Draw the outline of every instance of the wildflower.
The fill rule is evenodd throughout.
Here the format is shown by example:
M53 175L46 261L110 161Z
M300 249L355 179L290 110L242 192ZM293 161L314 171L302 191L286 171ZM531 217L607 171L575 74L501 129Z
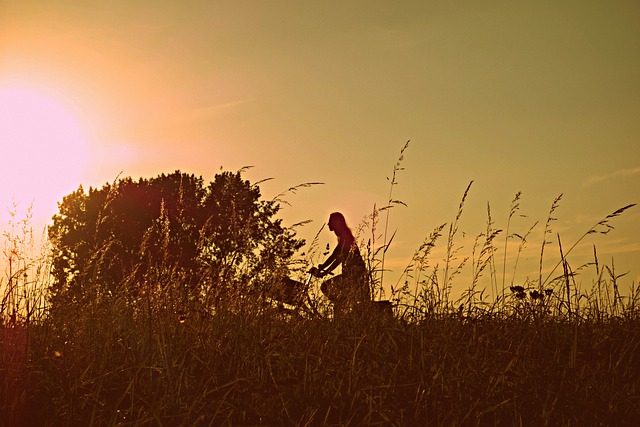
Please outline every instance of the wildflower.
M526 298L525 290L524 287L520 286L511 286L510 289L515 295L515 297L519 299L523 299Z

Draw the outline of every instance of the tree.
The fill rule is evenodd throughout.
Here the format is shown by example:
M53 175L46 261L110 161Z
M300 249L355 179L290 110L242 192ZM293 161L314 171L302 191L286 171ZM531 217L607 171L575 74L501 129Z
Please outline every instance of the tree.
M242 179L241 173L222 172L206 187L202 178L177 171L171 174L137 181L127 178L87 192L81 187L64 198L49 230L53 253L52 307L103 301L114 297L136 299L142 294L160 291L170 285L179 290L181 304L194 300L207 304L223 301L232 294L245 294L268 281L285 274L292 257L304 242L296 238L293 231L284 227L280 219L274 218L281 207L275 202L262 200L259 187Z

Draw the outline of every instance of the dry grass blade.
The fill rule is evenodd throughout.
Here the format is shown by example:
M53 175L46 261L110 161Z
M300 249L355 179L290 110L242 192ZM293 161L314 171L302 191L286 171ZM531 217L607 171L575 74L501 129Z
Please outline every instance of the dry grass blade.
M307 183L302 183L289 188L272 198L272 201L282 203L286 205L291 205L284 197L288 194L296 194L300 189L309 188L313 186L320 185L324 185L324 182L305 182Z
M609 220L619 216L626 211L637 204L630 204L615 211L596 223L581 236L574 243L565 253L565 257L569 255L578 244L587 236L594 233L607 234L615 228L609 223ZM544 281L541 280L541 287L545 285L558 267L562 264L563 260L560 260L546 277ZM604 230L599 230L598 227L604 227ZM542 275L540 275L540 279L542 279Z
M552 243L547 240L547 235L551 233L550 226L552 222L558 219L553 217L554 211L558 208L560 200L562 199L563 194L559 194L554 200L551 205L543 233L539 262L539 275L538 282L540 291L543 288L544 284L542 280L542 272L543 268L544 252L546 245Z
M408 140L404 145L400 151L400 155L396 163L393 168L391 179L387 178L390 184L387 207L391 207L398 204L406 206L406 204L398 200L394 200L392 197L394 188L397 184L397 175L399 171L404 170L402 163L404 159L404 153L409 146L410 140ZM382 252L380 272L380 281L379 285L382 292L384 282L385 260L386 249ZM387 237L389 222L390 211L388 208L386 212L383 240L383 247L388 247L387 241Z
M455 260L455 256L458 250L454 248L454 239L458 231L458 222L461 218L465 202L473 182L471 180L464 192L454 221L450 224L447 245L443 283L445 295L445 302L448 297L449 290L451 286L451 277L456 274L464 264L465 260L452 272L451 268L451 263Z

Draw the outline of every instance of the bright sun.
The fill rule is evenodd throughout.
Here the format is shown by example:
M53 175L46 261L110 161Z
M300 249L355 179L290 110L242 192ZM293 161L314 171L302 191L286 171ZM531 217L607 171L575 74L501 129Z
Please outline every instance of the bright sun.
M49 217L56 212L56 203L65 195L77 188L84 175L88 157L86 137L79 122L71 111L55 100L45 94L22 88L0 86L0 221L5 223L8 218L8 212L16 202L20 212L33 203L34 207L34 216L39 213Z

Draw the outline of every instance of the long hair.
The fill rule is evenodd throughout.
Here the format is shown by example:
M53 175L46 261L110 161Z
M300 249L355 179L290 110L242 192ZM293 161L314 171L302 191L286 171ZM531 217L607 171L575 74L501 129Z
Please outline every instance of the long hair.
M352 232L346 223L344 216L339 212L335 212L330 214L329 220L329 224L331 228L335 231L339 238L342 244L349 247L355 243L355 239Z

